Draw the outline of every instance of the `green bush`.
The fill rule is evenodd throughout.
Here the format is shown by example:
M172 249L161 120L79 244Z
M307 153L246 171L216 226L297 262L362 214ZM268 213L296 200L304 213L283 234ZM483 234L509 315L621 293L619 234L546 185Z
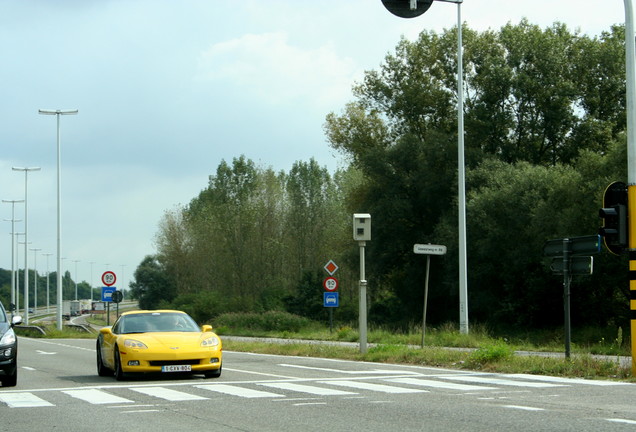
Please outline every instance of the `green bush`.
M224 328L231 332L241 331L272 332L298 332L302 329L311 326L312 322L310 319L280 311L268 311L261 313L228 313L220 315L214 320L217 328Z
M469 362L476 364L482 365L508 359L514 357L514 349L502 340L499 340L494 343L487 344L482 346L469 355Z

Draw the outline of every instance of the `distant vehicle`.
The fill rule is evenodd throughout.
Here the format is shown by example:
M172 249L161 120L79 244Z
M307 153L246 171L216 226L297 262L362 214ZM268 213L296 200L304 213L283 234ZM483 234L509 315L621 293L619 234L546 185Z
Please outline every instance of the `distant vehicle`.
M220 377L222 370L222 344L220 338L213 332L210 324L199 327L193 319L185 312L173 310L143 310L125 312L118 318L112 327L105 327L100 330L96 346L98 376L114 375L117 380L123 380L128 373L180 373L203 374L207 377Z
M80 304L79 300L64 300L63 302L62 315L64 319L68 320L72 317L79 316L80 314Z
M92 300L90 299L80 299L79 302L79 313L82 314L87 314L91 313L92 309Z
M0 303L0 380L3 386L9 387L17 385L17 355L18 341L13 329L14 326L22 323L22 317L18 315L13 316L9 319L1 302Z

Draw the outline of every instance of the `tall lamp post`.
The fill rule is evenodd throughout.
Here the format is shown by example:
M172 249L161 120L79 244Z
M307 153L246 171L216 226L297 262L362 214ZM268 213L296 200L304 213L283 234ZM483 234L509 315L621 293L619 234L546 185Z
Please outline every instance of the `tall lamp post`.
M22 221L15 219L15 204L24 202L24 200L2 200L3 203L12 203L12 216L10 221L12 222L11 235L11 250L12 248L11 257L11 298L10 302L15 305L16 310L18 307L16 297L16 290L17 288L15 274L15 222Z
M24 312L25 320L25 324L29 325L29 309L28 311L29 300L28 285L29 287L28 266L28 255L27 251L29 242L28 241L28 173L32 171L39 171L41 167L12 167L12 170L17 171L23 171L25 174L25 197L24 201L25 205L24 222L25 261L24 264L24 302L25 308Z
M43 250L40 248L30 248L29 250L33 251L34 253L34 313L37 309L38 305L37 298L38 300L37 283L38 279L37 268L37 252Z
M467 252L465 174L464 139L464 119L463 113L464 109L463 72L462 31L461 8L462 0L381 0L385 7L396 16L403 18L414 18L426 12L434 1L438 1L457 4L457 29L458 33L457 50L457 113L458 135L458 205L459 239L458 243L459 255L459 307L460 313L459 322L460 332L466 335L469 331L468 318L467 271Z
M46 256L47 263L46 272L46 312L48 313L50 309L49 285L49 257L53 254L51 253L43 253L42 255Z
M60 115L74 115L78 113L78 110L52 110L40 109L37 113L44 115L56 115L57 123L57 207L57 276L57 326L58 330L62 330L63 323L62 318L62 288L61 265L61 163L60 130Z
M79 260L73 260L73 261L75 264L75 275L74 279L75 293L74 299L77 300L78 300L78 292L77 279L78 281L77 274L77 263L81 261Z

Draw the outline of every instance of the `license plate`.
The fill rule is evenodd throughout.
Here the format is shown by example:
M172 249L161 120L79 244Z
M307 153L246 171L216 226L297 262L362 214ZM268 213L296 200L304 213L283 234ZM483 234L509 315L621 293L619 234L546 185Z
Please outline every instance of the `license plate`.
M162 372L191 372L191 365L165 365L167 366L162 366Z

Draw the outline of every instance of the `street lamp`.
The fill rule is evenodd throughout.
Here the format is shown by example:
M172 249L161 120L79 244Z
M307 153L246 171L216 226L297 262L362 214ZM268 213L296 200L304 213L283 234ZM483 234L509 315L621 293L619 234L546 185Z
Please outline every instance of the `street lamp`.
M457 29L458 33L457 50L457 92L458 154L458 210L459 239L458 243L459 253L459 307L460 311L459 324L461 333L467 334L469 330L468 322L467 269L466 211L465 175L464 138L463 97L463 68L462 35L461 6L463 0L382 0L385 7L394 15L404 18L412 18L418 16L427 11L434 1L438 1L457 4ZM628 2L632 0L624 0Z
M47 314L49 311L50 302L49 291L49 257L53 254L51 253L43 253L42 255L46 256L47 262L46 273L47 277L46 282L47 280L46 291L46 300L47 298L46 307Z
M78 295L77 276L77 263L81 261L79 260L73 260L73 261L75 264L75 275L74 279L75 287L75 300L78 300Z
M23 171L25 174L25 197L24 201L25 205L24 223L25 233L25 238L24 240L26 246L28 244L28 204L27 200L28 196L28 173L31 171L39 171L41 167L12 167L12 170L17 171ZM24 300L25 308L24 312L25 318L25 324L29 325L29 315L28 306L29 302L28 289L29 284L28 281L28 255L27 250L28 246L25 247L24 293Z
M38 277L37 270L37 252L43 250L40 248L30 248L29 250L33 251L34 253L34 306L34 313L37 309L37 297L38 299L37 286Z
M57 326L58 330L62 330L63 323L62 320L62 289L61 266L61 158L60 135L60 115L74 115L78 113L78 110L46 110L40 109L37 113L44 115L56 115L57 121L57 276Z
M11 250L12 248L11 257L11 298L10 302L15 305L16 310L18 307L16 297L16 290L17 288L15 276L15 222L22 221L15 218L15 204L23 202L25 200L2 200L3 203L12 203L12 216L10 220L12 222L11 235Z

